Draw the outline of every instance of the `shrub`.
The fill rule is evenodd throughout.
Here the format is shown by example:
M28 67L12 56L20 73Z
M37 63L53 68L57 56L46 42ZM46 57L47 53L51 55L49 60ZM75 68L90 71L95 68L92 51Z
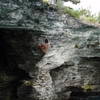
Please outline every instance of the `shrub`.
M68 14L73 17L78 18L80 17L80 12L78 10L74 10L73 8L68 7L64 7L63 10L63 12Z
M63 13L65 13L66 15L66 13L75 18L81 18L79 19L84 20L91 23L97 23L98 22L99 24L100 20L100 17L96 17L95 15L92 15L90 11L85 9L75 10L73 8L67 7L63 7Z

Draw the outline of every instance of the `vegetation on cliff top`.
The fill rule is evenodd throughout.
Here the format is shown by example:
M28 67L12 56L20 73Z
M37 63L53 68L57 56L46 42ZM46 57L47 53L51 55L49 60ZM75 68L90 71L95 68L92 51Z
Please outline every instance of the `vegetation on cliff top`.
M65 13L66 13L76 18L78 18L85 21L93 23L100 23L100 15L98 16L92 15L90 11L86 9L73 10L75 9L68 7L63 7L62 9L64 10L61 10Z
M89 23L98 24L100 24L100 14L97 16L93 15L90 10L86 9L80 9L76 10L70 7L64 7L62 1L67 1L65 2L69 1L75 4L80 3L80 0L55 0L57 1L53 0L43 0L43 2L48 3L51 5L50 2L52 2L56 5L57 9L65 14L66 14L66 13L75 18L76 18L80 19Z

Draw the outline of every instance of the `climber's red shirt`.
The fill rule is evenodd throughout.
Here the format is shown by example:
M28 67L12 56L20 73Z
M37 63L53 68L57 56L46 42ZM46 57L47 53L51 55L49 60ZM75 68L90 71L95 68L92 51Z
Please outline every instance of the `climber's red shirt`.
M38 47L42 52L46 53L48 50L50 46L48 43L46 43L38 45Z

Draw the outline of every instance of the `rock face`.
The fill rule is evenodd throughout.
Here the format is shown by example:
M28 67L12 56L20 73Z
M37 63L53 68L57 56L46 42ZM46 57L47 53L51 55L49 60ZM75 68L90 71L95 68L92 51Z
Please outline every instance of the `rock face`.
M54 99L60 100L64 100L68 99L73 90L77 89L81 87L85 89L91 89L98 92L100 89L99 83L100 85L100 64L99 66L100 60L100 29L94 26L82 23L82 22L66 14L66 15L57 12L55 8L42 3L43 2L37 2L29 0L19 0L16 2L12 0L1 0L0 3L1 7L0 16L0 69L0 100L56 100ZM48 39L48 45L47 52L43 52L43 48L39 46L46 43L44 42Z

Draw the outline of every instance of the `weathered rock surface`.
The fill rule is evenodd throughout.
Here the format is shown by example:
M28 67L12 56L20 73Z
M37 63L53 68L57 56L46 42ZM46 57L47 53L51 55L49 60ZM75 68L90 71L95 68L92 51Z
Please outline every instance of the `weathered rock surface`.
M17 2L10 0L11 1L5 0L1 0L0 3L1 7L0 16L0 59L0 100L43 100L66 100L70 96L70 92L74 90L68 87L81 87L87 85L93 85L93 91L100 91L100 85L99 87L100 81L100 64L99 66L100 60L100 28L85 24L78 20L73 18L66 14L66 15L60 13L56 11L56 9L44 4L39 2L33 2L26 0L27 1L20 0ZM51 46L46 53L43 53L38 47L39 44L43 43L45 39L48 39Z

